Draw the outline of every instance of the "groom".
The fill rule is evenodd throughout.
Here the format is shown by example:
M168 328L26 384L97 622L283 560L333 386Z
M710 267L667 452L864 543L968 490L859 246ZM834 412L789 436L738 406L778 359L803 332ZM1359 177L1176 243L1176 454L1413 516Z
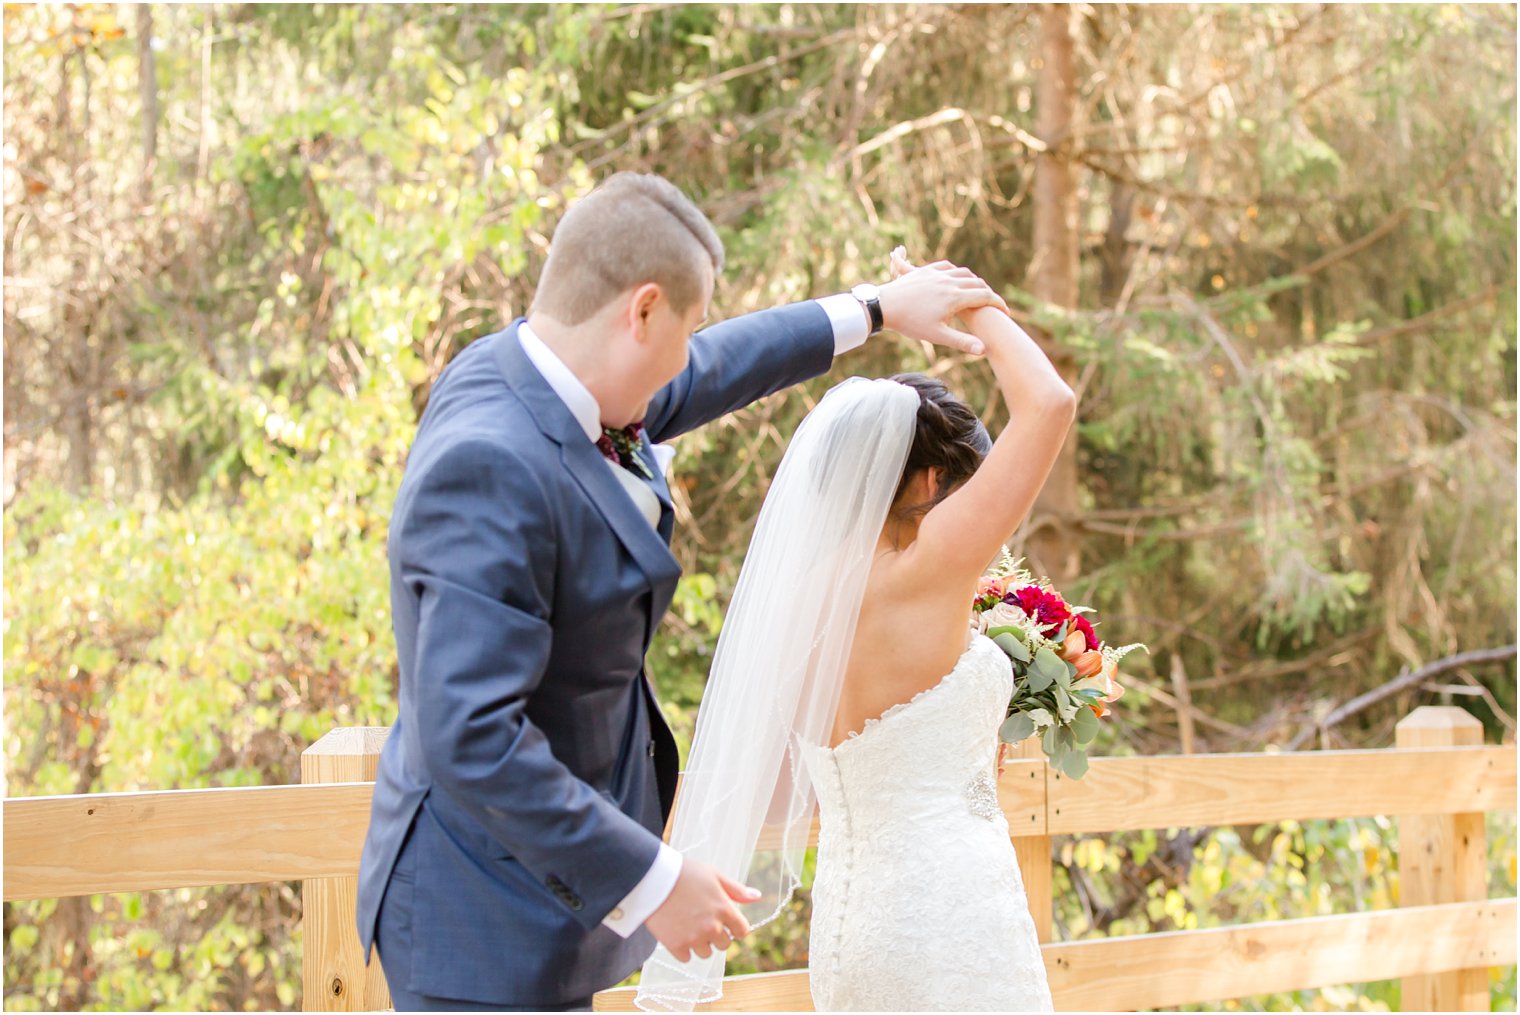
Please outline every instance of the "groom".
M947 326L952 314L1002 301L972 273L941 262L886 284L740 317L700 331L724 253L710 222L676 187L660 177L620 173L570 208L555 233L529 315L464 349L439 377L422 418L391 519L388 549L400 676L399 713L381 757L359 879L358 928L366 956L374 942L397 1010L577 1010L640 967L659 941L680 959L722 948L749 931L738 908L751 892L660 841L677 783L677 750L645 671L643 659L681 573L668 548L673 522L663 442L787 386L826 372L834 357L886 326L974 351L972 338Z

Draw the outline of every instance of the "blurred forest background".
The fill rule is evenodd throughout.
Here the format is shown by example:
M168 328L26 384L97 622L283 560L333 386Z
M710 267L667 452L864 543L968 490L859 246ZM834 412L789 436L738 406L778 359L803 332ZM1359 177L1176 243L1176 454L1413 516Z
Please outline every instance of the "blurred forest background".
M1421 703L1458 702L1486 723L1490 742L1514 740L1516 597L1516 10L1510 6L899 5L363 6L4 5L4 768L8 796L299 782L298 753L334 725L389 725L396 708L384 545L389 512L428 386L458 349L525 311L555 223L566 205L616 169L660 171L695 196L730 249L713 308L718 318L882 279L890 246L969 264L1005 293L1081 392L1080 424L1034 516L1011 545L1102 616L1108 636L1151 645L1128 664L1130 691L1095 754L1390 746L1394 721ZM263 1009L300 1007L298 884L116 895L4 906L7 1009ZM1071 938L1349 911L1397 903L1397 841L1388 819L1156 831L1055 840L1058 933ZM687 573L652 654L652 672L684 741L757 508L789 435L810 405L841 376L922 369L941 375L997 425L1006 418L986 366L891 337L843 359L832 374L679 439L676 549ZM735 953L731 973L805 964L807 898ZM1397 983L1242 999L1232 1009L1376 1010L1399 1004ZM1515 893L1514 816L1489 824L1493 894ZM1514 1009L1514 968L1494 973L1494 1007Z

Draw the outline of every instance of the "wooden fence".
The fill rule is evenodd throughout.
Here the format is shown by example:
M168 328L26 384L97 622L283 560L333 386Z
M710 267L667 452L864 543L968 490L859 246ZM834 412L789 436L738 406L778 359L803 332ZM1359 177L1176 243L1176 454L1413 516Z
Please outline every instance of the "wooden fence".
M1516 748L1483 746L1481 724L1457 707L1424 707L1399 722L1396 748L1383 750L1097 759L1080 782L1064 778L1028 751L1006 767L999 789L1042 942L1052 938L1051 836L1067 834L1377 815L1399 816L1400 909L1043 945L1055 1005L1062 1010L1127 1010L1168 1007L1283 991L1402 977L1405 1010L1489 1010L1488 968L1516 963L1516 899L1488 899L1484 813L1516 806ZM356 874L378 757L387 729L336 729L302 755L302 785L10 799L3 801L5 900L301 879L304 919L303 1010L380 1010L390 1004L379 964L363 965L354 924ZM715 1010L811 1010L806 970L731 977ZM633 991L624 987L596 995L597 1010L632 1010Z

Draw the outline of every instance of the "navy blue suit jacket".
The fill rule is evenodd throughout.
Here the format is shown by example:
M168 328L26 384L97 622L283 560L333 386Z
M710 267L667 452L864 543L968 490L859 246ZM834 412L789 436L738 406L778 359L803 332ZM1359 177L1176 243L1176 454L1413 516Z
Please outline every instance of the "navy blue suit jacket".
M653 480L663 508L658 530L652 529L568 409L527 358L516 335L518 323L468 345L440 375L421 421L391 519L388 544L394 629L399 659L399 712L381 757L359 877L357 912L360 939L368 956L381 902L404 844L415 873L410 957L386 957L386 976L414 993L487 1002L525 1004L572 1001L618 983L641 965L656 945L646 928L623 940L600 922L650 870L674 796L678 753L644 670L644 657L681 572L668 547L673 523L665 477ZM829 368L835 345L826 312L810 302L739 317L693 336L688 368L653 399L646 417L648 436L661 442Z

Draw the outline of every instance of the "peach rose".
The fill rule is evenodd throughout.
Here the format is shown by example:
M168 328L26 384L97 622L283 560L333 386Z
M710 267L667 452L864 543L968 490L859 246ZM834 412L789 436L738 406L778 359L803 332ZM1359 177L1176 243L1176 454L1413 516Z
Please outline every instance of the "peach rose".
M1074 629L1069 632L1064 640L1060 655L1066 661L1075 663L1080 656L1087 652L1089 648L1087 644L1086 637L1082 631Z
M1102 674L1111 689L1105 696L1105 701L1110 702L1117 701L1126 691L1118 682L1117 663L1106 659Z
M978 589L978 597L993 593L1000 597L1006 595L1009 578L1005 577L984 577L979 580Z
M1077 675L1079 679L1093 676L1102 670L1104 662L1101 652L1094 650L1087 650L1071 660L1077 668ZM1080 631L1077 636L1081 637Z
M1117 683L1117 664L1104 658L1101 668L1094 674L1079 680L1072 686L1077 689L1098 691L1104 701L1110 703L1119 699L1124 694L1124 688Z

